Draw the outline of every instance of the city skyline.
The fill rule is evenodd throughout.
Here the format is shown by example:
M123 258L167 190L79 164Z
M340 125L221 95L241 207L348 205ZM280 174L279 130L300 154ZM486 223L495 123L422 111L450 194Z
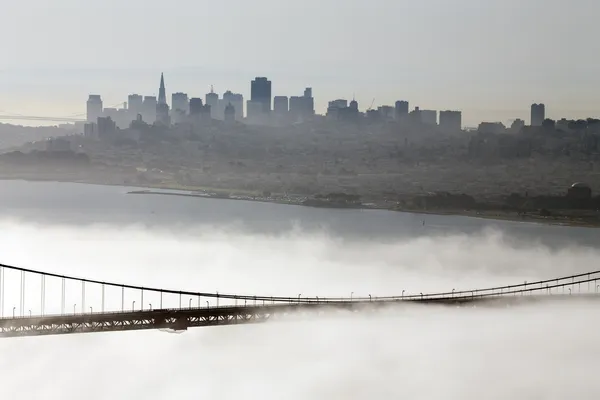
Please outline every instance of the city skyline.
M8 38L3 48L5 55L0 62L0 109L16 113L65 115L83 112L81 105L89 93L102 92L107 104L115 104L132 92L158 95L154 76L162 71L169 76L171 90L187 92L191 96L204 95L212 83L219 93L229 89L249 97L248 77L267 76L274 82L273 93L295 93L307 86L315 88L316 112L324 112L328 99L356 97L359 103L391 104L400 96L423 108L462 110L466 125L474 125L479 121L506 121L517 118L528 119L528 105L540 102L548 104L548 117L580 118L596 114L600 104L595 88L600 82L596 69L599 45L594 39L595 16L600 10L600 5L591 1L577 0L566 5L556 0L505 1L493 0L474 7L470 0L445 1L433 0L419 2L375 0L368 7L357 0L349 0L343 8L334 0L306 1L302 7L292 4L281 5L271 0L258 0L251 4L238 0L223 4L178 0L167 6L155 0L120 3L111 0L83 7L73 0L56 0L55 7L49 8L40 0L26 4L12 2L4 7L11 17L0 24L0 34ZM111 30L88 28L90 14L97 20L110 21ZM565 15L577 23L577 29L560 28ZM143 23L136 23L142 10L144 17Z

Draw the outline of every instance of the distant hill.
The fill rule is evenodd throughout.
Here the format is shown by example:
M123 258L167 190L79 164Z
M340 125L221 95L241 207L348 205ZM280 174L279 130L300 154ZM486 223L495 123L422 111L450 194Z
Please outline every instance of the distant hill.
M0 123L0 149L7 149L23 145L29 142L43 140L47 138L54 137L65 136L73 133L73 131L59 127L31 127L16 125Z

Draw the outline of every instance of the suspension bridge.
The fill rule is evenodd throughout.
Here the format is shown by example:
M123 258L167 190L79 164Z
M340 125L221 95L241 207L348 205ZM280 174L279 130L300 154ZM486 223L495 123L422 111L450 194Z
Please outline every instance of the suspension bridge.
M146 287L69 276L0 264L0 337L12 337L154 329L182 331L192 327L200 327L255 323L262 322L300 313L320 313L333 309L355 311L408 303L451 305L486 302L500 299L514 301L565 298L571 295L600 297L600 271L513 285L458 291L410 294L403 290L399 296L376 297L370 294L366 296L330 297L275 296L198 292Z

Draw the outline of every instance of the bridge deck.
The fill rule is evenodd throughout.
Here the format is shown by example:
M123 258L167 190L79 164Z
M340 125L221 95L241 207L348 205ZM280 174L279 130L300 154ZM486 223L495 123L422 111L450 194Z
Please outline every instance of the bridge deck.
M525 296L495 297L483 296L477 297L467 296L451 298L366 301L329 302L289 304L280 304L253 306L226 306L206 308L173 309L61 315L4 318L0 319L0 337L38 336L77 333L163 329L181 331L191 327L200 327L241 324L258 323L291 315L305 315L325 312L329 310L338 310L359 311L368 309L411 304L433 304L444 305L487 304L499 302L504 306L520 302L572 298L577 296ZM599 299L598 295L577 295Z

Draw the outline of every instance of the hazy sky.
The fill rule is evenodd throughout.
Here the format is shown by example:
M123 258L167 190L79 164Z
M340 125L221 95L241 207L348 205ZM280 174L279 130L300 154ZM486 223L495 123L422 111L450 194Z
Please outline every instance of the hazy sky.
M64 115L82 112L89 92L102 94L107 107L126 100L127 93L157 94L160 71L166 72L167 92L184 91L193 96L204 96L211 83L220 94L227 89L249 95L249 81L255 76L267 76L273 80L273 95L300 95L305 86L312 86L318 111L322 112L328 100L341 97L350 99L354 93L363 109L375 98L375 105L389 104L400 98L423 108L463 110L465 123L476 124L480 119L505 121L515 117L527 117L530 103L545 101L549 117L599 115L600 99L597 95L600 44L597 39L597 17L600 7L598 0L410 0L306 0L294 2L278 0L229 0L225 2L198 0L105 0L93 2L78 0L3 0L0 11L0 36L2 40L0 63L0 112Z

